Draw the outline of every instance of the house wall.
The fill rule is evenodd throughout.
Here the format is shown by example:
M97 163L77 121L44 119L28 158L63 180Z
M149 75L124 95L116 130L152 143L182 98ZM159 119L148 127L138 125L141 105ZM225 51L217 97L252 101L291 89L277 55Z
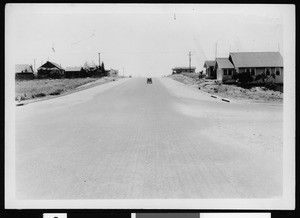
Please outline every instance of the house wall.
M265 82L270 83L283 83L283 67L279 67L281 68L277 68L278 69L280 70L280 75L276 75L275 78L275 79L271 76L268 77L265 81ZM255 75L262 75L260 74L265 73L266 68L264 67L262 68L255 68ZM246 72L246 68L240 68L236 70L238 70L238 73L242 73ZM271 74L275 73L276 67L271 67ZM258 80L251 83L260 83L264 82L262 80ZM253 76L253 80L255 77L256 76Z
M205 69L207 77L210 77L210 69L208 68L206 68L206 71Z
M81 71L65 71L65 78L77 78L81 77Z
M216 73L213 69L213 67L210 67L206 68L206 73L208 76L208 78L215 79L216 79Z
M223 81L223 70L221 69L217 69L216 73L217 75L217 80L221 82Z
M221 82L224 82L233 80L233 73L235 72L232 72L232 75L224 75L224 69L217 69L217 80ZM232 71L234 70L232 69L231 69Z
M54 68L52 69L39 69L37 75L38 78L50 78L50 73L53 69L57 69L58 68ZM65 75L65 71L63 70L58 70L58 71L61 76L59 77L63 78Z

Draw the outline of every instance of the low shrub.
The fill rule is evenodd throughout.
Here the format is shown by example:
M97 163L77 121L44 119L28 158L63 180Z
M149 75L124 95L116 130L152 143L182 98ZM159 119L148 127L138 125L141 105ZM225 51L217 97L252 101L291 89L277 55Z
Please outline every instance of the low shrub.
M16 101L21 100L25 100L25 96L21 95L22 96L16 96L15 99Z
M64 91L62 89L59 89L55 90L55 91L50 93L50 95L59 95Z
M37 98L40 97L45 97L47 95L44 93L38 93L31 96L35 98L36 96Z

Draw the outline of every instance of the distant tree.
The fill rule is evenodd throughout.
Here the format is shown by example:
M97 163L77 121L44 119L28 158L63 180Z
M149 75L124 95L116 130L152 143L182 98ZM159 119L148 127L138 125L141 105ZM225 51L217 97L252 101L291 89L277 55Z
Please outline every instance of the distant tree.
M104 73L105 71L105 69L103 61L101 67L101 68Z
M96 63L95 65L94 61L91 61L90 66L96 67Z
M83 66L84 69L88 70L89 68L89 63L86 61Z

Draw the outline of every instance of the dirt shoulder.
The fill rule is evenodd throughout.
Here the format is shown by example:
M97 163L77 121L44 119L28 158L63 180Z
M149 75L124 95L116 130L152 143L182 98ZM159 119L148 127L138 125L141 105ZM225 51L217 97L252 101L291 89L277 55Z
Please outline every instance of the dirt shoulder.
M283 103L283 93L279 91L275 91L266 88L262 86L258 86L250 88L245 88L235 85L219 84L213 80L199 79L197 75L192 74L188 76L180 74L169 75L168 77L185 84L196 88L203 92L208 93L217 97L235 100L236 101L240 101L258 103L274 103L279 104Z
M118 78L106 77L100 78L87 78L65 79L40 79L24 81L16 81L15 86L15 100L17 104L20 97L21 103L25 104L52 98L65 95L79 91L112 81Z

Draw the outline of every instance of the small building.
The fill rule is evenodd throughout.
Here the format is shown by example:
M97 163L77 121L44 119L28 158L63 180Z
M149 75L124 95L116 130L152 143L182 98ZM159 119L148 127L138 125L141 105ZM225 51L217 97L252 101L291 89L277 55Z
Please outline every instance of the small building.
M203 66L205 69L206 74L208 79L215 79L217 78L216 73L215 69L214 71L216 61L205 61L204 66Z
M222 82L226 82L231 81L233 80L234 68L233 64L230 62L228 58L216 58L215 62L214 71L216 72L217 76L217 80Z
M39 78L60 78L64 77L64 74L65 70L59 65L53 62L48 61L37 69L38 73L37 74Z
M108 72L108 76L113 77L118 77L119 73L118 74L118 70L110 69Z
M27 80L34 79L34 72L32 66L27 64L16 64L15 67L15 79L22 80Z
M172 69L172 74L176 74L187 73L195 73L196 68L194 67L188 68L190 67L176 67Z
M66 67L65 72L65 78L79 78L84 76L85 74L85 70L81 67Z
M256 76L264 74L266 75L267 79L265 80L266 82L283 83L283 58L279 52L231 52L229 56L229 60L234 66L236 73L250 73L254 80ZM255 83L263 82L261 80L256 80Z

